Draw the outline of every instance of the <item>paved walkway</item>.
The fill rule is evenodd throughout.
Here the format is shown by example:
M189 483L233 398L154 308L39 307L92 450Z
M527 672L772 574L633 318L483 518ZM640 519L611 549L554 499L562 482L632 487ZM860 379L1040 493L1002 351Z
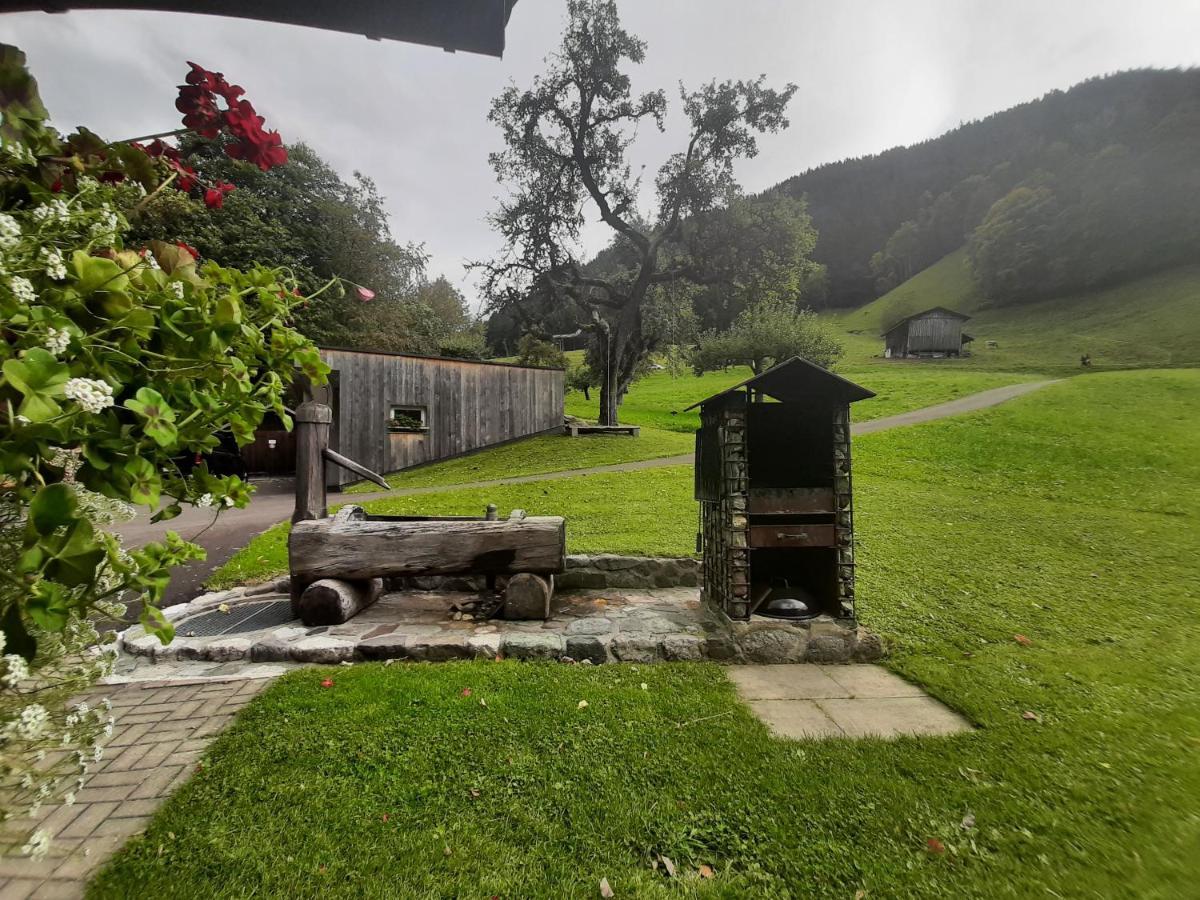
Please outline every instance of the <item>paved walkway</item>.
M777 735L795 739L841 737L896 737L904 735L949 735L971 730L971 726L965 719L925 693L922 689L877 665L806 665L730 666L727 671L742 698L756 715Z
M109 696L117 722L101 763L97 765L72 806L48 806L31 826L45 828L55 836L50 855L39 861L15 857L0 857L0 900L35 900L82 897L87 879L131 836L143 830L161 803L191 775L202 752L238 711L269 683L270 679L219 681L209 680L200 683L162 682L108 687L94 693L93 699Z

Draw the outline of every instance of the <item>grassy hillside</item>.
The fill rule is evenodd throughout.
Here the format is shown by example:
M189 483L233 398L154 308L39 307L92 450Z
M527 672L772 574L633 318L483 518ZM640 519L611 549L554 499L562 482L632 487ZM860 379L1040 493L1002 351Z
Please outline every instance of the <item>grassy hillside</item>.
M875 301L837 320L847 333L848 365L867 362L882 351L881 330L904 316L934 306L944 306L974 316L965 329L976 338L971 359L937 364L1012 371L1047 371L1078 370L1080 355L1089 353L1096 368L1186 367L1200 364L1200 265L1181 267L1094 292L1064 296L1019 306L993 307L980 295L966 268L965 252L959 249ZM996 340L998 349L988 350L985 341ZM900 365L930 366L925 362Z

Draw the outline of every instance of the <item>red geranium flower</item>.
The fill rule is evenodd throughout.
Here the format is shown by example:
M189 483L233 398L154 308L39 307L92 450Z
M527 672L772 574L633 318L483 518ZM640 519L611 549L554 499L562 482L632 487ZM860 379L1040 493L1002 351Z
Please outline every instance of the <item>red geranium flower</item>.
M194 259L198 259L200 254L197 250L184 242L181 241L176 243L176 246L188 252Z
M218 209L222 208L225 195L235 190L235 185L224 182L217 182L210 188L206 190L204 197L204 201L207 206L212 209Z
M222 115L210 92L201 87L185 85L181 87L176 103L177 109L184 114L182 122L186 127L209 139L214 139L219 135L222 122Z
M321 686L326 688L334 686L335 683L333 679L327 678L321 682Z

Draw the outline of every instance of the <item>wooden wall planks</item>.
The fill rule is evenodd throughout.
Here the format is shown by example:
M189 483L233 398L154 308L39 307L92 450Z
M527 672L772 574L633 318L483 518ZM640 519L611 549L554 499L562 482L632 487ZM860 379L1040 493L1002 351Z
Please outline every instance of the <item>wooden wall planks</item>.
M335 412L338 451L377 472L390 472L556 428L563 423L564 372L556 370L448 359L322 348L321 356L338 374L338 400ZM391 406L424 407L428 429L414 433L388 433L387 420ZM329 485L343 485L358 479L354 474L329 466Z

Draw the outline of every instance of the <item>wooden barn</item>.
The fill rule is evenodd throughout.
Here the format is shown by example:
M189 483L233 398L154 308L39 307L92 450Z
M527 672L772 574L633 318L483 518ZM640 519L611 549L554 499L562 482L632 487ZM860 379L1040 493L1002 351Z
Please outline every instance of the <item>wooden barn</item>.
M333 411L331 447L376 472L392 472L537 434L562 430L564 418L564 371L556 369L395 353L321 348L322 359L333 369L327 385L310 390L307 397L329 405ZM254 442L241 451L251 474L288 475L295 469L295 439L278 421L267 421ZM359 479L354 474L331 465L327 468L330 487L338 487ZM295 397L291 405L296 406L304 397Z
M972 317L943 307L935 307L906 317L893 325L881 336L885 339L885 358L924 358L953 357L964 355L966 345L974 339L963 331L963 323Z

